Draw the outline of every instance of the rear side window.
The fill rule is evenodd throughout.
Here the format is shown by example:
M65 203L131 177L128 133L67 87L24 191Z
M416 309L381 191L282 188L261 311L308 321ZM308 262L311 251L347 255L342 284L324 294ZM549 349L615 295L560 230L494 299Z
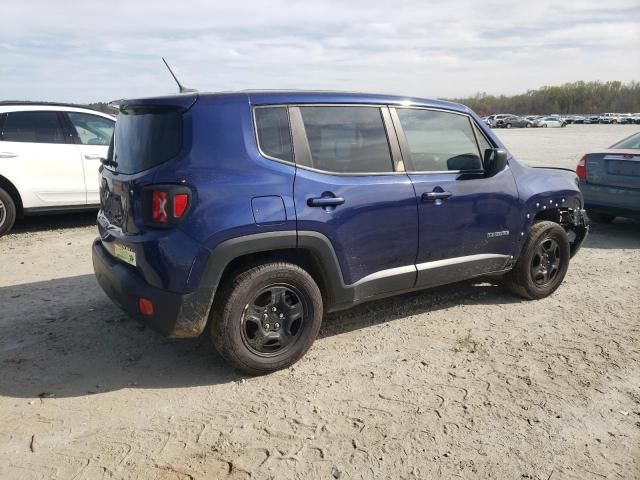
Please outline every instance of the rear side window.
M5 115L2 131L0 134L0 140L15 142L46 143L65 143L65 137L59 120L58 113L53 111L24 111L22 112L10 112Z
M111 137L113 133L115 122L111 120L96 115L74 112L66 112L73 125L78 139L82 145L109 145Z
M176 156L182 148L183 140L183 129L182 112L168 111L149 113L137 113L133 111L120 112L117 118L114 139L113 159L116 163L115 171L126 174L136 173L156 166Z
M312 107L299 107L309 145L312 168L339 173L363 173L392 172L393 168L388 141L380 109L376 107L316 106Z
M259 107L255 109L255 118L258 142L261 152L267 156L289 162L293 162L293 156L288 111L286 107Z
M421 109L400 108L396 110L408 145L410 162L408 171L428 172L470 170L478 170L482 168L482 163L472 126L467 116L451 113Z

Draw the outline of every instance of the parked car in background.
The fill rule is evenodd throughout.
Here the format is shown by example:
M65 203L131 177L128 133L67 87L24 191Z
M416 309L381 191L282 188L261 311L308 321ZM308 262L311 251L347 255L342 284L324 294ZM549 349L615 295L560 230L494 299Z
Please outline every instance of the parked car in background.
M635 123L635 120L633 114L629 113L625 113L627 114L622 114L618 115L617 119L617 123L622 124L631 124Z
M598 152L585 154L579 161L576 171L579 178L579 186L584 196L587 213L590 219L596 222L611 222L616 216L640 218L640 132L615 143L608 149Z
M602 124L607 124L618 123L618 114L614 113L604 113L599 116L598 122Z
M497 127L500 121L507 117L514 116L513 114L496 114L488 116L486 121L489 126L493 128Z
M598 115L594 114L587 117L585 119L584 123L587 124L596 124L600 123L600 115Z
M586 234L581 195L573 171L527 167L508 154L501 143L471 110L459 104L394 96L328 92L246 92L213 94L195 93L122 101L114 138L114 157L106 160L101 170L101 208L98 214L99 236L93 244L93 266L98 281L108 296L132 316L172 337L194 337L208 331L216 348L231 365L250 374L264 374L290 366L304 355L316 338L324 313L347 308L359 303L488 274L501 276L506 286L523 298L540 299L557 290Z
M535 126L537 127L548 128L546 127L556 128L565 127L566 124L561 118L553 116L546 116L548 117L543 117L537 120L536 121Z
M523 117L513 115L497 119L495 126L497 128L508 128L506 129L515 128L530 128L533 126L533 122Z
M7 233L12 227L16 219L26 215L72 211L99 208L99 195L98 172L101 157L105 159L115 123L115 117L88 109L64 105L0 102L0 236Z

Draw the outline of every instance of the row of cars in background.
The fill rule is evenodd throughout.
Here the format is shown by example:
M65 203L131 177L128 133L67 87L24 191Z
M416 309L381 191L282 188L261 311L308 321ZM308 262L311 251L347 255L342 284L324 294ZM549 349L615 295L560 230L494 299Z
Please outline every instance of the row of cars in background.
M544 128L549 127L562 128L569 124L640 124L640 113L628 113L624 114L610 113L587 115L534 115L520 116L512 114L494 114L482 118L491 128L527 128L540 127Z

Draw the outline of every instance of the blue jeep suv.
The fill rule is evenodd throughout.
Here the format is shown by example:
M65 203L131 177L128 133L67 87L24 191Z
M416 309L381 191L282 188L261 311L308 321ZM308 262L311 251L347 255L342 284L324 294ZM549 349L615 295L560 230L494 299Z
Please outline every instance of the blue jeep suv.
M511 157L491 131L468 107L445 102L383 95L317 92L255 92L205 94L194 92L116 102L120 110L112 143L100 171L101 203L98 219L100 237L93 244L93 265L98 282L110 298L125 311L170 337L194 337L208 329L215 346L230 364L250 374L263 374L292 365L308 350L317 335L324 312L342 309L370 300L487 275L501 276L505 285L518 295L534 300L551 294L562 283L570 260L587 234L582 198L574 171L526 167Z

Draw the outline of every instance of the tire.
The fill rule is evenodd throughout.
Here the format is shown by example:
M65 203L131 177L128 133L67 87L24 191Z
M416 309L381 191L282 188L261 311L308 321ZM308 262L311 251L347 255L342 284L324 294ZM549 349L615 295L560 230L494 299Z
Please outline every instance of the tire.
M506 126L507 129L511 129L512 128L512 124L511 123L507 123Z
M587 211L587 215L589 219L590 220L597 223L611 223L616 217L615 215L607 214L599 212L589 211Z
M544 122L541 126L541 127L546 128L549 126L545 123Z
M11 196L4 190L0 187L0 237L9 232L15 223L16 215L16 209L15 204Z
M568 270L570 255L570 246L567 234L559 224L548 221L543 221L533 225L530 229L519 257L513 269L503 277L504 285L516 295L529 299L539 299L549 296L560 286ZM548 258L544 258L544 254L549 254Z
M236 276L224 286L214 304L210 320L210 333L214 346L230 365L250 375L263 375L291 366L305 354L317 337L323 316L323 303L321 293L315 281L305 270L291 263L276 262L263 264L248 269Z
M531 128L532 126L532 125L529 121L526 125L526 128Z

